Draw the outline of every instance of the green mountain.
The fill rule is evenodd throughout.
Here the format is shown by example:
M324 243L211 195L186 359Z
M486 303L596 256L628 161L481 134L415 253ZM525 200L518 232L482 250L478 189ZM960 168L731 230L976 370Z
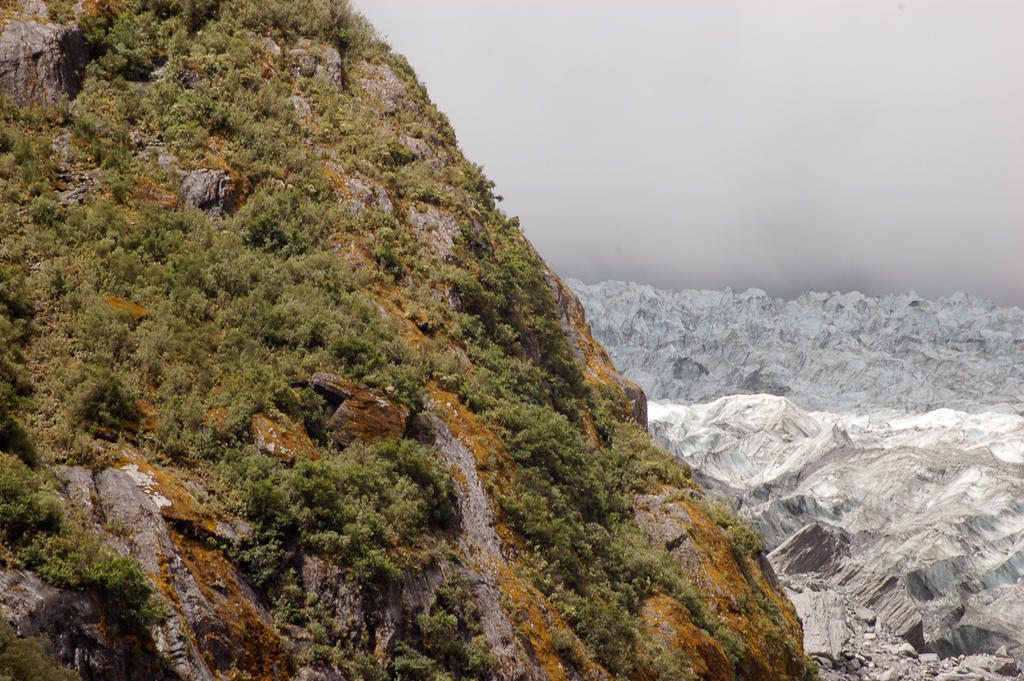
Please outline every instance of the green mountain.
M84 680L671 679L807 679L799 622L763 560L759 537L725 510L705 500L685 469L648 439L644 393L619 375L591 336L579 303L499 208L491 181L460 153L453 130L408 66L341 0L77 0L5 0L0 6L0 605L0 679L59 678L58 664Z

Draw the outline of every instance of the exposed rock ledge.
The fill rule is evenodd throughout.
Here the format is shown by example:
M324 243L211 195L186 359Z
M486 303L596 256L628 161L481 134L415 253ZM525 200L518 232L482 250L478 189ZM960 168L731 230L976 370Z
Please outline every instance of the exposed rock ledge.
M4 23L0 32L0 90L21 107L55 104L63 95L74 99L81 87L81 72L86 62L86 50L82 30L78 25L68 26L41 22L34 19L24 20L12 19Z

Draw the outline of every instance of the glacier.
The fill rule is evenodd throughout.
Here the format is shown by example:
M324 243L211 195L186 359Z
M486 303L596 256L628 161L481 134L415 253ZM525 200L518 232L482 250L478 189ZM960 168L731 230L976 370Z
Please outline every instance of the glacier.
M960 293L938 301L925 300L912 293L871 298L858 293L806 293L791 301L771 297L762 291L666 291L635 283L614 281L591 285L567 280L583 304L596 339L607 349L616 367L640 385L652 399L675 402L704 402L728 395L764 393L785 396L803 408L841 412L863 407L885 407L922 412L944 407L971 411L981 407L1009 410L1024 401L1024 312L1019 308L1000 308L990 301Z
M865 678L863 670L898 669L897 679L975 673L986 679L1018 673L1010 666L999 673L978 671L978 660L1012 656L1024 668L1024 312L962 294L932 302L910 294L871 298L855 293L808 293L788 302L760 292L662 291L638 284L617 282L590 285L569 281L585 307L590 326L619 369L649 393L649 430L663 446L689 465L708 494L730 500L764 535L770 560L805 621L808 651L822 659L825 679ZM911 643L914 660L898 651ZM864 611L877 623L865 625Z

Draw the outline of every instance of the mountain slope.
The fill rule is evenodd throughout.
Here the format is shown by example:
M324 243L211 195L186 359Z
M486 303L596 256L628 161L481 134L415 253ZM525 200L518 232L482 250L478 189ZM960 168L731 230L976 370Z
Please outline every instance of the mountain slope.
M744 524L706 500L676 463L646 438L644 393L618 375L588 330L578 303L496 205L489 180L458 151L453 131L407 66L342 2L167 0L51 2L4 3L0 17L0 88L5 93L0 134L0 335L0 607L21 636L47 636L51 654L85 679L405 679L802 678L807 672L794 610L762 567L760 548Z

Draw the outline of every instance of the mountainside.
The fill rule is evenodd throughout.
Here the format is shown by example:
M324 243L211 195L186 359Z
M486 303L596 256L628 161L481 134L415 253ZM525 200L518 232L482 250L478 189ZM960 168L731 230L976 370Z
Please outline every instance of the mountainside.
M805 626L807 652L821 658L826 679L858 679L870 668L877 679L921 679L962 673L985 679L1017 675L1024 664L1024 430L1020 352L1024 331L1024 313L963 296L931 303L910 295L873 299L855 294L806 294L789 303L755 292L666 292L616 281L590 287L573 282L611 356L650 392L667 398L649 405L650 430L659 442L693 468L695 479L720 498L737 500L738 511L763 532L771 563L793 598Z
M407 65L341 0L246 2L242 0L6 0L0 3L0 594L0 679L166 680L721 679L799 679L813 676L803 655L800 626L747 524L705 497L682 467L647 437L645 394L618 374L590 333L579 303L500 210L484 172L461 156L452 129Z
M1024 402L1024 310L998 307L989 301L960 294L933 302L910 294L872 298L856 293L806 293L791 301L769 297L762 291L665 291L634 283L606 282L590 286L570 280L570 285L582 300L597 339L608 348L615 365L644 388L652 399L676 402L703 402L734 394L771 394L784 396L803 408L844 412L862 406L924 411L942 407L966 410Z

